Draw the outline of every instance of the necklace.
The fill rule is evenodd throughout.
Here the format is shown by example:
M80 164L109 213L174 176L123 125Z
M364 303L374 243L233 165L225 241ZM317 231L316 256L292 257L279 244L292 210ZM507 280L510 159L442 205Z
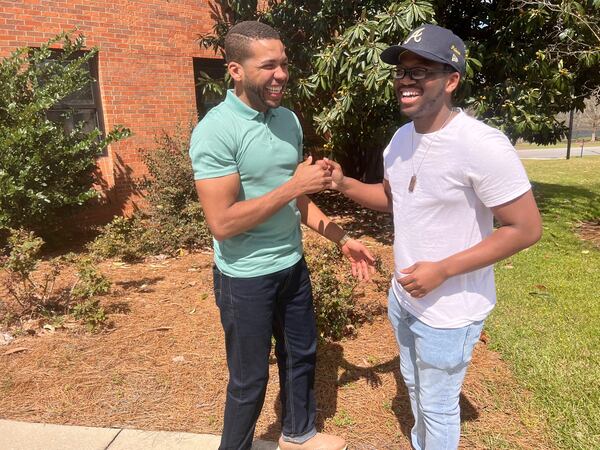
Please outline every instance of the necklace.
M413 173L408 186L408 190L411 194L414 190L416 185L417 179L417 175L420 170L423 163L433 143L437 141L438 135L434 136L430 141L426 149L425 153L418 166L416 171L414 165L414 157L416 152L416 148L414 146L414 137L415 133L414 122L413 125L413 131L411 135L411 148L413 148L413 154L411 158L412 170ZM442 125L437 131L441 131L446 125L455 111L452 107L449 114Z

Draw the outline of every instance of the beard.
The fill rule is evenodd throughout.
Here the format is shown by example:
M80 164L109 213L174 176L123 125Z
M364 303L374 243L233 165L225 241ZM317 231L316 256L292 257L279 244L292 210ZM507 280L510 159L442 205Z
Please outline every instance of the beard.
M265 94L266 87L259 85L255 83L250 80L246 79L244 82L244 90L247 96L253 104L259 109L277 108L281 105L281 100L266 99Z
M439 87L438 89L433 89L429 88L428 90L421 88L421 96L417 105L408 105L404 106L402 103L401 93L396 92L398 104L399 104L401 113L410 119L413 120L431 116L436 114L443 103L444 91L443 87Z

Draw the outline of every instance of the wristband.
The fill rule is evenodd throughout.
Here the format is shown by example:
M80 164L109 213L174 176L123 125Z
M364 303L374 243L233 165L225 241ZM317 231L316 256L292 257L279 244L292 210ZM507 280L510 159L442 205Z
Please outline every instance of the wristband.
M346 243L346 242L350 240L351 238L346 232L340 239L337 243L338 247L341 249Z

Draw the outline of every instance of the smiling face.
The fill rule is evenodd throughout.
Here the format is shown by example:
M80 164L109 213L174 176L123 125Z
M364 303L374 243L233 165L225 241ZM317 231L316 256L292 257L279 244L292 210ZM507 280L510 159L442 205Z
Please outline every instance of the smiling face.
M228 69L235 83L236 95L246 104L257 111L264 112L269 108L275 108L280 105L285 87L289 77L288 70L288 61L283 44L280 40L272 39L252 40L249 45L249 56L240 63L236 62L229 62Z
M460 76L457 71L450 73L432 73L422 80L413 80L407 75L402 79L394 79L394 86L399 105L402 113L414 121L416 127L419 132L433 131L428 128L442 125L452 106L451 101L452 93L458 86ZM410 52L404 52L399 57L398 68L410 69L419 68L434 71L442 71L446 68L444 64L428 60Z

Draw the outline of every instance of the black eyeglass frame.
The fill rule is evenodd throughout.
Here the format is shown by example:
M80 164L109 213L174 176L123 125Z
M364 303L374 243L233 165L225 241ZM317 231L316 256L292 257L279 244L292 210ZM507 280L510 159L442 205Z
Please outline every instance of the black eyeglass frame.
M394 80L402 80L408 75L410 79L414 81L418 81L423 80L427 78L432 74L447 73L452 73L456 71L448 69L440 70L431 70L424 68L419 67L410 69L399 67L394 67L391 71ZM415 77L415 73L421 73L424 75Z

